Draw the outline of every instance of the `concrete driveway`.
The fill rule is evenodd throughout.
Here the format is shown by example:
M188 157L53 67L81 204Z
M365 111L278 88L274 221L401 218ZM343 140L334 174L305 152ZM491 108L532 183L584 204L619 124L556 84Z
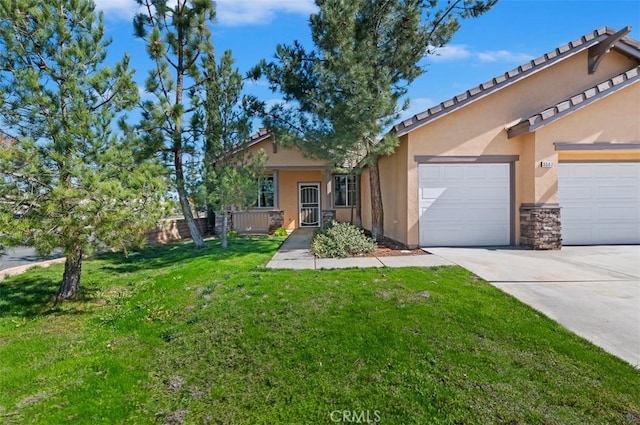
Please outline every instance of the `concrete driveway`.
M589 247L564 247L559 251L535 251L513 248L429 248L428 251L463 267L546 315L572 331L635 366L640 368L640 246L593 246Z
M63 257L61 253L57 251L48 256L44 257L38 256L36 250L30 247L19 246L15 247L5 248L4 253L0 253L0 270L11 269L20 266L24 266L36 264L48 260L60 258Z

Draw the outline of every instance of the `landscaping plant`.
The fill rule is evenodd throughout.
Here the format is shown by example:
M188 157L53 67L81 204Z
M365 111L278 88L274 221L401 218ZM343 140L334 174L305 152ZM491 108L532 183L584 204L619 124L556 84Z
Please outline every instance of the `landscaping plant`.
M376 249L376 243L373 239L366 236L363 230L349 223L343 222L338 222L334 220L331 224L317 232L312 242L312 250L315 255L320 258L341 258L371 253Z

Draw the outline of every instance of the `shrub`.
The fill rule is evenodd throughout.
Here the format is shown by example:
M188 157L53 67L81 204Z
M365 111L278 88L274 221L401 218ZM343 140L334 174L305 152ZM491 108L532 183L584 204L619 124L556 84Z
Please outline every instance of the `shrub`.
M288 235L286 229L282 227L276 229L274 233L275 236L286 236Z
M329 226L317 232L312 243L312 250L317 257L324 258L340 258L373 252L376 248L376 244L374 240L366 236L363 231L349 223L341 223L333 221Z

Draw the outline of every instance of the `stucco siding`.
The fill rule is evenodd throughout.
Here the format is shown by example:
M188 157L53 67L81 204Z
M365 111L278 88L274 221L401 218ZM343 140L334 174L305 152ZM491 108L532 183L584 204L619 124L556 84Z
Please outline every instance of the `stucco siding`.
M407 159L407 203L397 202L398 208L407 204L407 245L418 244L418 163L413 159L417 156L460 156L517 155L515 178L515 207L525 203L557 203L557 166L559 155L554 146L554 142L566 142L587 143L597 141L640 141L640 131L638 123L640 115L640 82L564 117L532 133L509 139L505 129L526 117L633 67L635 63L615 52L608 53L595 74L587 74L587 52L585 51L538 72L503 89L414 130L407 135L406 149L397 151L394 156ZM519 243L519 216L516 209L513 219L516 231L516 243ZM552 167L541 167L542 160L552 162ZM562 152L562 158L568 158L569 154Z
M280 170L278 180L279 184L278 191L280 209L284 211L284 227L289 230L293 230L299 227L299 202L298 183L320 183L320 192L321 210L326 207L325 203L326 195L325 174L324 170Z
M336 220L340 222L352 222L351 218L351 214L352 210L351 207L337 207L335 208L336 214ZM355 209L354 207L353 213L354 221L355 219Z
M600 151L566 151L558 152L558 160L561 162L575 161L573 162L592 162L597 161L608 162L623 161L640 162L640 150L603 151L599 150Z
M558 203L558 169L557 165L560 158L559 153L555 148L555 142L586 144L598 142L636 142L640 140L640 84L634 84L626 89L613 94L548 125L543 127L536 132L536 166L535 203ZM600 159L611 158L612 153L605 151L591 155L591 159ZM551 161L555 166L548 168L541 168L541 161ZM619 152L618 157L623 158L628 155ZM570 155L564 154L563 160L567 159Z
M321 160L316 159L305 156L301 151L296 148L286 148L278 146L275 153L274 151L271 137L247 148L252 155L257 156L261 154L261 150L267 158L267 161L265 167L269 168L292 167L320 167L324 166L325 162Z
M381 157L379 161L382 196L384 211L384 230L385 236L397 241L407 244L407 233L408 225L407 218L408 189L407 166L407 143L400 143L395 152L394 155Z
M582 143L586 144L602 142L609 143L640 143L640 82L638 82L568 115L536 131L542 143Z

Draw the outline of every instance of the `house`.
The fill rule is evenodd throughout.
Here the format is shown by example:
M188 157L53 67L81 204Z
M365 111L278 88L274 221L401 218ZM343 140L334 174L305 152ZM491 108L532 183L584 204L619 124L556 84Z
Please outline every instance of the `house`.
M409 246L484 246L521 245L536 249L558 249L563 245L614 244L640 244L640 56L640 42L627 36L630 27L618 31L605 27L594 31L396 125L392 130L399 136L399 146L393 154L380 159L380 164L385 236ZM333 175L329 166L294 149L279 148L266 130L254 136L250 149L263 149L268 155L264 203L257 207L282 211L283 225L289 229L318 226L327 218L349 221L354 187L347 176ZM369 179L365 168L361 177L362 223L365 228L371 228Z
M266 154L265 174L260 183L255 207L250 213L233 213L233 228L242 231L267 227L271 230L281 226L289 230L307 227L319 227L335 218L339 221L351 221L352 207L354 200L355 182L352 176L331 173L334 167L321 160L310 157L298 149L280 147L270 132L261 128L251 139L246 147L252 156L257 156L261 150ZM262 211L263 217L259 217Z

